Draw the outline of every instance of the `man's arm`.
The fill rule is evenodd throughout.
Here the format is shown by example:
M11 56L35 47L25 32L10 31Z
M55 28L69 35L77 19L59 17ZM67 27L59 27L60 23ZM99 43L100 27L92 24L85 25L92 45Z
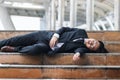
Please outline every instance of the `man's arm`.
M71 28L67 27L63 27L61 28L55 32L60 35L65 32L71 31L78 30L77 28Z
M61 34L68 31L79 30L76 28L71 28L67 27L63 27L61 28L55 32L51 39L49 43L51 49L52 48L53 48L57 42Z
M80 58L81 57L85 54L84 53L90 52L89 51L89 49L85 48L77 48L75 51L75 53L73 57L73 61L78 61Z
M59 37L59 35L55 33L52 37L49 43L50 48L52 49L58 41Z
M59 34L60 37L64 32L75 31L77 32L76 38L77 36L83 38L88 38L87 32L83 29L73 28L65 27L63 27L61 28L54 33Z

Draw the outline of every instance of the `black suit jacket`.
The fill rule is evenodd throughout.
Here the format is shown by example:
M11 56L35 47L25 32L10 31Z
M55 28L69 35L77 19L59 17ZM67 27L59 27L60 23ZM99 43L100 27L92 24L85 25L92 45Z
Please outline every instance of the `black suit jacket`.
M63 53L67 52L74 53L78 52L81 53L85 53L89 51L89 50L84 44L84 38L88 38L88 36L85 30L81 29L73 28L66 27L62 27L62 28L55 32L57 33L61 36L60 37L58 41L58 44L60 42L61 44L61 42L65 44L61 47L59 48L58 48L53 51L49 51L48 54ZM77 39L80 38L82 39L79 41L75 41L73 40Z

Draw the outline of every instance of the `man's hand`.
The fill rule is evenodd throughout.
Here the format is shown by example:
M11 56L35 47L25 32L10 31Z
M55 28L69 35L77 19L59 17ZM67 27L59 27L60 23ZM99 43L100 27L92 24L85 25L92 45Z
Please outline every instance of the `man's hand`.
M52 49L58 41L58 38L54 36L53 35L49 43L50 48Z
M78 52L76 53L75 53L73 57L73 61L78 61L80 58L80 53Z

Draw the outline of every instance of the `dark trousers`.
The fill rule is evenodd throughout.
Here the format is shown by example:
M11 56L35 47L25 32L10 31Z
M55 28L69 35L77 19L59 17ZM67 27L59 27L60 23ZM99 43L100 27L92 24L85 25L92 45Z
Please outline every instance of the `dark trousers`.
M29 54L33 54L46 53L51 50L49 46L49 41L53 33L44 31L39 31L31 33L25 35L19 36L14 37L0 41L0 48L4 46L11 46L15 47L15 52L17 52Z

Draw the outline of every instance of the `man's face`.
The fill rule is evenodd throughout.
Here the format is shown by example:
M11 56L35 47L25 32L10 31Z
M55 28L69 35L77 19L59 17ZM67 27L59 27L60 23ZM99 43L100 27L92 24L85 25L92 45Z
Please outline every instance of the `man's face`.
M99 41L94 39L90 39L92 38L88 39L85 39L85 44L88 49L89 47L89 49L94 51L98 49L100 45Z

